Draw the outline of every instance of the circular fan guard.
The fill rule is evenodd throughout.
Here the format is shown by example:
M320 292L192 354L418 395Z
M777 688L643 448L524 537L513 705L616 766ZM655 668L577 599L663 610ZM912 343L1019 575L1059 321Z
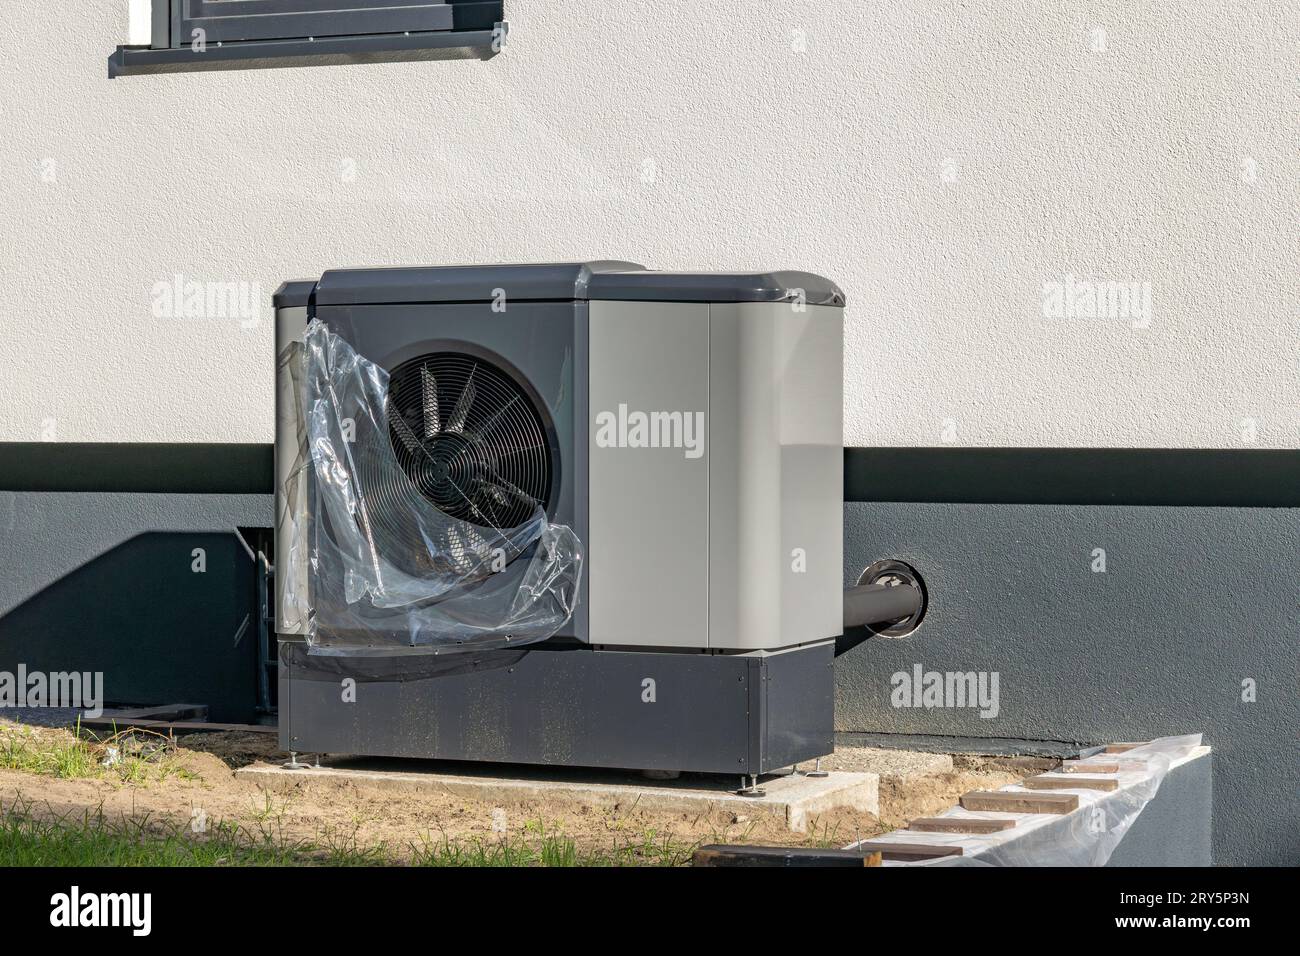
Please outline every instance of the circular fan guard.
M387 409L389 438L399 466L420 494L446 515L486 529L507 531L528 521L550 498L553 462L548 429L533 399L512 375L478 355L446 350L403 361L390 374ZM380 497L404 498L399 489L381 489Z

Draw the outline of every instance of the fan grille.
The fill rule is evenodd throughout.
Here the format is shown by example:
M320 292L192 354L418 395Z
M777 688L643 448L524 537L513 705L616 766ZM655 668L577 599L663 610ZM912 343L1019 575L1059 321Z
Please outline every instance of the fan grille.
M552 478L552 450L546 426L531 397L510 374L481 357L463 352L436 352L403 362L390 373L388 396L389 438L400 466L422 496L447 515L483 528L508 530L522 525L549 502Z

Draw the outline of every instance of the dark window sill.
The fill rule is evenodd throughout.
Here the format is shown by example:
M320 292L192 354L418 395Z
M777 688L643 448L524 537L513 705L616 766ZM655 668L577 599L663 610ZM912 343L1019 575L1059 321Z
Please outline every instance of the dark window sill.
M147 47L121 46L109 57L109 78L132 75L222 70L254 69L447 59L490 59L499 51L500 41L495 29L483 29L403 34L380 34L294 39L209 43L202 53L188 47L159 49ZM507 26L501 23L502 35Z

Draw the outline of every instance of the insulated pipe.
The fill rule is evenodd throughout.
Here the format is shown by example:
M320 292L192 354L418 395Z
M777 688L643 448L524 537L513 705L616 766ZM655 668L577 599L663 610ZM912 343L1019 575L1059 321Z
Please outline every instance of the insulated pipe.
M905 562L889 559L875 562L863 571L856 586L846 589L843 596L843 634L836 639L835 656L840 656L872 637L895 638L908 636L919 626L926 613L928 601L925 585L917 571Z
M843 625L846 630L850 628L891 622L909 618L921 609L922 597L919 589L903 582L895 585L879 584L862 584L845 590L843 600Z

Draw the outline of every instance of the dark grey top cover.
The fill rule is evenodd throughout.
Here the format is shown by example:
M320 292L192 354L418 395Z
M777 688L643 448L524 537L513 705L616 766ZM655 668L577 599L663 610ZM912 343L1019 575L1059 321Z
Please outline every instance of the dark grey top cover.
M508 300L528 301L623 300L701 302L766 302L787 300L802 295L807 304L844 306L844 294L832 281L811 273L788 271L752 273L700 273L651 271L636 263L617 261L575 263L388 268L326 271L314 288L317 305L408 304L491 301L503 290ZM306 303L301 282L284 284L274 298L277 307Z

